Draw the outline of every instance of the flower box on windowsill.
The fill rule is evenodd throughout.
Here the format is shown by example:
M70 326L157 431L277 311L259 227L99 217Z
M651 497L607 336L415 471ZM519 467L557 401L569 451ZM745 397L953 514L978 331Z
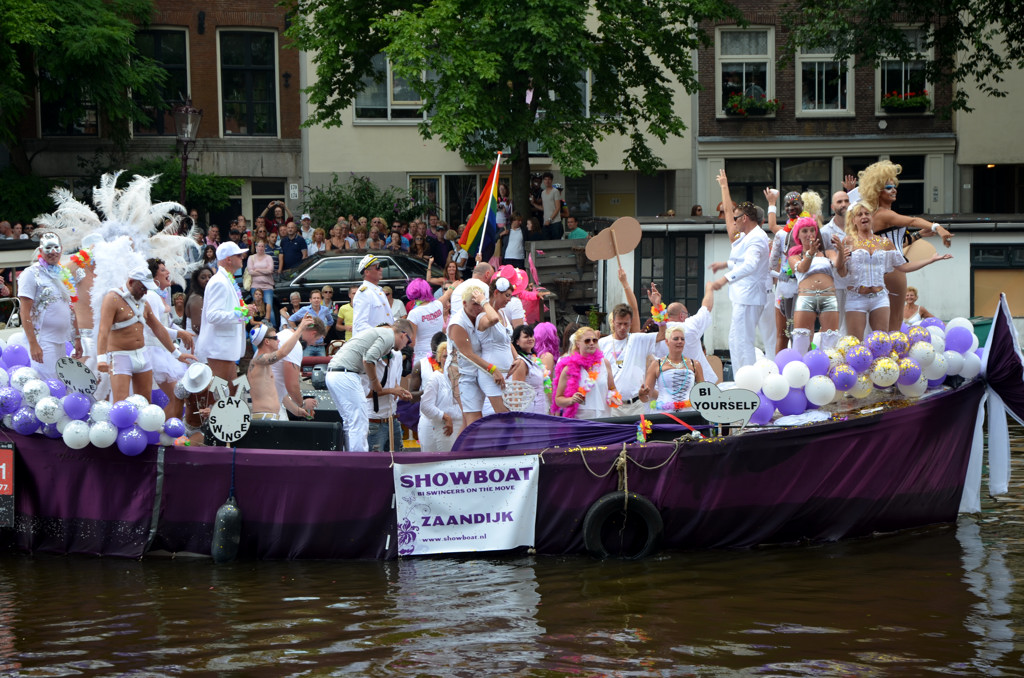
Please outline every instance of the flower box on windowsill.
M726 116L731 117L761 117L773 115L774 111L762 108L763 109L746 109L742 112L735 111L727 108L725 111Z
M925 104L914 106L883 106L883 109L886 114L921 114L927 112L928 108L929 107Z

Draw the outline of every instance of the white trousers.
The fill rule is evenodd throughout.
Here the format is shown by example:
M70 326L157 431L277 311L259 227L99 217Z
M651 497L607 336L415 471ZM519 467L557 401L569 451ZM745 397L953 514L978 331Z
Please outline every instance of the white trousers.
M368 444L367 440L369 421L365 406L367 395L359 374L350 372L328 371L326 377L326 385L342 418L346 435L348 451L368 451Z
M755 333L759 317L763 309L763 305L734 304L731 324L729 332L729 346L731 362L734 376L741 367L754 364L756 360L754 345Z
M63 342L54 342L38 341L43 353L43 360L41 364L31 360L31 366L39 373L41 380L57 379L56 368L56 363L58 359L66 356L66 344Z
M445 436L443 431L444 427L441 422L435 422L421 414L418 423L417 433L421 450L427 452L450 452L454 443L462 429L462 423L461 418L453 418L453 430L450 436Z
M762 340L765 356L769 359L774 361L776 350L776 345L777 327L775 305L775 296L774 291L770 290L766 292L766 302L758 319L757 328Z

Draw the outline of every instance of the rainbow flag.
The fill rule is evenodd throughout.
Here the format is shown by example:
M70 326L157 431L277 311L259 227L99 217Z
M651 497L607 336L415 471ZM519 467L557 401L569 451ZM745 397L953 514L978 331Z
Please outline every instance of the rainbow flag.
M489 245L496 243L497 239L497 223L496 219L497 197L497 191L501 153L498 153L497 159L488 180L485 191L481 193L479 200L468 220L464 231L458 242L463 249L473 257L482 252Z

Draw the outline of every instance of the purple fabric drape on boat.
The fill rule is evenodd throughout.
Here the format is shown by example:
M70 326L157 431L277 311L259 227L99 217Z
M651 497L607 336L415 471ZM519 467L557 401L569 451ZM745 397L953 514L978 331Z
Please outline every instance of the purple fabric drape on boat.
M987 357L986 380L1003 402L1014 414L1019 421L1024 421L1024 371L1019 354L1019 349L1015 345L1008 310L1002 302L994 319L991 331L992 338Z

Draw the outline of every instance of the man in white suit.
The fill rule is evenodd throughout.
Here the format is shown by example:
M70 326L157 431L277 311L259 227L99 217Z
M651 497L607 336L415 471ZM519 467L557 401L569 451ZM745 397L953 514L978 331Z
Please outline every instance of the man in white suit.
M728 268L727 273L712 283L716 291L729 284L729 295L733 310L729 336L730 356L734 375L741 367L755 363L754 341L757 322L766 301L765 291L769 274L769 252L770 240L760 225L763 220L763 210L750 203L732 204L725 172L721 170L717 178L722 190L722 199L731 247L729 262L714 262L710 267L713 273Z
M202 310L201 331L196 341L196 354L199 360L207 363L215 375L231 383L237 376L237 362L243 355L247 324L254 307L244 304L241 292L234 278L233 272L241 268L243 256L248 250L242 249L232 240L219 245L216 251L219 266L217 271L210 279L205 290Z

